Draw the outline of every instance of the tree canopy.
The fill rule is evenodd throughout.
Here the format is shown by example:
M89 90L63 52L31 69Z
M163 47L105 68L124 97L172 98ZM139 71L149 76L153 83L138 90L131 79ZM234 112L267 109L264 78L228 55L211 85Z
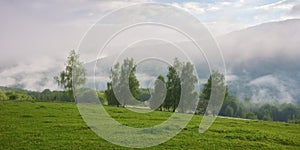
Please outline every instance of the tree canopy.
M79 54L76 54L75 50L71 50L68 57L67 56L67 60L65 64L65 68L64 70L60 72L59 76L55 76L54 79L57 82L58 86L62 87L63 88L68 92L71 99L74 99L73 92L74 85L75 86L79 86L86 83L86 71L84 67L82 62L80 62L79 58Z
M1 89L0 91L0 100L8 100L9 99L6 95Z
M140 100L139 82L136 77L135 73L136 71L136 67L132 58L131 59L127 58L126 60L125 58L121 66L120 65L119 63L115 64L113 68L111 70L110 79L111 81L107 83L107 89L105 92L107 97L108 103L108 104L115 105L119 106L120 105L124 107L128 104L132 104L135 103L134 99L139 100Z

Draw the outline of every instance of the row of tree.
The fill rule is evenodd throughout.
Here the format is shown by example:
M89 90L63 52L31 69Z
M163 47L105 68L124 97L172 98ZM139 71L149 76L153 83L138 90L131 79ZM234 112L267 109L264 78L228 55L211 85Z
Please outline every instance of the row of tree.
M224 80L224 76L218 72L214 71L210 77L207 83L205 85L200 95L195 90L198 81L195 75L194 65L189 62L180 62L179 59L175 59L173 66L168 66L168 73L165 77L161 75L157 77L155 82L153 92L150 101L149 105L151 109L155 109L175 112L176 111L183 113L193 111L197 109L198 113L204 114L206 108L211 95L211 90L212 80L215 80L216 89L220 91L215 98L221 97L225 98L222 94L226 97L228 94L227 90L222 91L219 89L227 89ZM126 58L121 65L118 63L111 69L110 80L107 84L107 89L105 90L105 94L107 99L108 105L123 106L135 104L137 102L134 100L143 101L142 97L151 97L144 92L142 96L140 91L142 91L139 87L139 82L136 77L136 67L134 64L134 60ZM196 102L199 100L199 103Z
M181 62L177 59L175 59L174 64L168 68L168 73L165 77L161 75L157 77L154 86L153 92L150 97L150 93L145 92L145 89L139 89L139 82L136 78L135 73L136 71L133 59L125 59L122 65L118 63L112 68L110 77L111 81L107 83L107 90L105 90L105 94L108 105L123 106L134 104L133 99L137 99L139 101L143 101L149 99L149 107L152 109L156 109L162 111L168 111L185 113L191 110L195 110L195 106L197 106L196 111L197 114L205 114L209 101L215 99L222 97L224 99L219 115L224 116L251 119L256 119L270 121L299 122L300 118L300 107L292 104L256 104L251 102L249 98L242 100L228 93L228 88L225 84L225 80L224 75L216 71L212 72L207 81L203 86L201 92L197 93L194 89L197 82L197 78L194 74L194 66L188 62ZM219 92L211 95L213 89ZM127 93L130 93L134 96L132 97ZM125 88L128 87L129 91Z
M251 102L249 98L241 100L232 95L228 95L228 88L225 84L224 79L224 75L218 72L213 72L209 77L207 81L202 87L202 91L198 93L194 90L197 82L197 78L194 74L194 66L188 62L184 63L175 58L174 64L168 68L169 73L165 76L160 75L155 82L153 91L150 96L149 89L143 89L139 87L139 82L136 77L136 67L133 59L125 59L122 65L117 64L112 68L110 77L111 81L107 83L107 88L104 92L96 91L96 94L103 104L110 105L121 106L125 107L127 105L136 104L135 98L139 102L143 102L150 99L149 107L152 109L156 109L162 111L176 111L184 113L194 109L197 105L196 112L199 114L205 114L210 98L211 100L218 99L221 95L225 95L223 104L218 115L233 117L264 120L270 121L299 122L300 118L300 106L289 104L256 104ZM76 72L75 79L79 82L75 85L84 84L86 80L85 74L85 70L79 60L79 55L74 52L76 51L71 51L66 64L65 70L60 73L60 75L54 78L57 82L59 86L63 87L67 91L51 91L47 89L41 92L23 90L21 89L15 89L1 88L0 93L0 100L34 100L65 101L70 102L74 101L73 92L72 90L74 77L72 73ZM211 95L213 89L218 90L217 94ZM91 89L86 89L87 93L81 93L89 95ZM215 84L211 84L214 80ZM221 89L225 89L225 91L219 90Z
M241 100L237 98L234 96L228 96L225 100L223 104L219 115L233 117L251 119L256 119L268 121L272 121L293 122L299 122L300 118L300 106L285 103L281 104L271 103L267 103L263 104L259 103L255 103L251 102L249 98L244 99L246 100Z
M149 90L139 88L139 82L136 77L136 67L133 59L125 59L122 65L116 64L111 70L110 77L111 81L107 83L107 89L103 92L97 91L98 98L100 99L103 104L121 106L125 107L127 105L136 104L135 99L141 102L147 101L150 97L150 101L149 105L151 109L157 109L161 111L169 111L188 112L195 109L197 105L196 113L201 114L205 114L206 111L211 111L212 114L217 115L216 109L207 110L208 102L219 105L223 101L219 99L224 97L224 102L218 115L233 117L274 121L296 122L299 121L300 111L300 107L292 104L255 104L250 102L250 99L240 100L234 96L228 94L228 88L225 84L224 75L218 72L212 72L207 81L202 87L202 91L198 93L194 90L197 82L197 78L194 74L194 67L190 62L185 63L175 59L174 64L168 68L169 73L165 76L160 75L155 82L153 91L150 96ZM17 91L9 90L2 92L0 90L0 99L4 100L9 99L16 100L20 99L25 100L25 99L73 101L74 100L72 87L77 85L84 84L86 80L86 72L81 61L79 61L79 55L72 50L67 60L65 69L59 75L54 78L58 85L67 90L65 91L55 91L45 90L42 92L25 92L21 90ZM90 90L85 88L86 93L82 92L81 94L90 95ZM212 90L218 91L211 96ZM76 83L72 80L75 79Z
M150 101L150 108L153 109L165 110L174 112L177 110L182 113L192 111L197 104L197 92L195 91L195 87L198 81L194 73L194 66L189 62L184 63L179 61L178 59L175 59L173 66L168 66L168 72L166 81L163 75L158 76L154 86L154 91L152 97Z
M4 90L0 90L0 100L33 100L52 101L59 101L72 102L73 100L73 99L69 97L69 93L64 91L52 91L48 89L43 90L42 92L34 91L29 91L21 89L6 89Z
M17 89L19 90L0 90L0 100L34 100L34 97L33 97L29 95L23 90Z

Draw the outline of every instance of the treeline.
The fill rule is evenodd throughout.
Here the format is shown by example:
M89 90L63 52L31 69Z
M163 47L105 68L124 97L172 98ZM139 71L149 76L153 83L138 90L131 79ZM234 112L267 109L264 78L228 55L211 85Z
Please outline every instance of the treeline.
M70 102L75 101L71 98L70 98L68 93L64 91L52 91L48 89L46 89L41 92L33 91L29 91L21 89L3 89L1 90L0 91L0 100L26 100L24 101L29 100L34 101L32 100L39 101L59 101Z
M277 121L295 123L300 123L300 106L289 103L278 104L272 103L267 103L263 104L259 103L251 103L251 102L249 98L245 98L245 100L241 100L235 97L230 95L225 100L223 104L220 112L219 115L224 116L235 117L239 118L254 119L269 121Z
M25 100L32 101L51 101L70 102L74 102L74 97L69 95L71 94L67 91L56 91L58 90L51 91L50 89L46 89L41 92L36 91L32 91L21 89L17 89L2 87L0 87L0 99L1 101L12 100L27 101ZM98 91L96 91L97 95L101 102L107 104L107 101L104 92ZM91 90L94 94L94 90L88 89L83 89L81 93L82 94L90 94ZM145 90L141 89L142 93L145 93Z
M127 93L123 91L122 87L129 85L129 89L135 99L142 102L150 98L148 106L152 109L163 111L167 111L187 113L191 110L196 110L191 106L197 106L196 111L197 114L205 114L212 92L212 86L220 92L212 98L225 97L219 115L224 116L251 119L256 119L268 121L278 121L294 123L300 123L300 106L289 104L259 104L251 103L250 99L241 100L234 96L228 93L228 88L225 84L225 80L224 75L216 71L213 71L206 83L203 86L201 92L198 93L194 91L197 80L196 76L194 74L194 66L188 62L181 62L177 59L175 59L174 64L168 68L168 73L165 77L161 75L157 77L151 98L150 97L150 93L144 89L142 95L139 87L139 83L135 75L135 71L136 71L133 59L125 59L122 65L118 63L112 68L110 77L111 81L107 83L107 88L105 91L106 100L108 105L120 106L124 107L127 105L133 104L132 98ZM183 104L179 105L181 99L183 100ZM125 80L125 77L129 77L129 80ZM211 85L214 79L215 84ZM144 100L140 98L144 96ZM199 103L196 103L197 99ZM212 112L210 113L217 115Z
M203 85L202 92L199 93L195 91L198 81L195 75L194 65L189 62L182 62L178 60L180 59L175 58L173 65L168 67L168 72L166 76L159 75L156 80L154 84L153 92L150 97L149 93L143 92L141 95L141 91L139 88L139 82L136 77L136 67L134 64L134 60L126 58L122 64L118 63L111 69L110 80L107 84L107 88L105 91L106 98L107 100L107 104L110 105L126 107L126 105L133 105L137 102L133 99L143 102L145 100L141 97L150 98L148 105L151 109L155 109L163 111L168 111L186 113L195 112L199 114L204 114L208 105L209 100L211 96L212 88L211 88L213 79L215 81L214 88L219 92L214 94L214 99L222 98L226 98L228 94L228 89L225 84L225 80L224 75L216 71L213 71L206 84ZM212 111L211 114L216 115L217 112ZM221 103L224 100L220 100Z
M169 71L167 75L166 81L163 76L158 76L155 83L154 92L150 101L150 108L175 112L176 110L179 112L187 112L191 111L193 107L197 106L197 92L194 91L195 85L197 82L197 78L194 74L194 66L189 62L185 63L181 62L176 58L173 65L168 68ZM105 94L107 99L108 105L112 105L125 107L127 105L133 105L137 102L134 100L143 101L142 97L151 97L144 93L141 97L141 91L139 88L139 82L137 79L135 74L136 70L133 59L125 59L121 65L118 63L111 69L111 73L110 77L111 81L107 83L107 90L105 90ZM180 103L181 98L185 100L185 102Z
M14 89L16 90L0 90L0 100L34 100L34 97L33 97L29 95L23 90L19 89Z

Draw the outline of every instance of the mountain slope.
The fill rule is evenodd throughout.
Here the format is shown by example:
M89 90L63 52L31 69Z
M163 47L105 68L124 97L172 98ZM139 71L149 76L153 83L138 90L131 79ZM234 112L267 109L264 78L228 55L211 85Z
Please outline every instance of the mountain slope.
M237 77L237 80L229 82L229 84L231 91L242 98L245 97L251 97L254 101L273 102L290 102L299 103L300 97L300 93L298 89L300 89L300 68L299 64L300 54L300 19L296 19L292 20L288 20L279 22L273 22L260 25L249 28L243 30L230 33L217 39L224 54L225 59L229 75Z

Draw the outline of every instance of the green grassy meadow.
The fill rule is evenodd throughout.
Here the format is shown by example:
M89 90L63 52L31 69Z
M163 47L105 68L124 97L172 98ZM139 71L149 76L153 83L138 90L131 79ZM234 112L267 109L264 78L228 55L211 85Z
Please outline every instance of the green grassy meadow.
M110 143L99 137L85 124L80 115L75 104L71 103L39 102L0 102L0 150L11 149L128 149ZM201 116L195 115L186 128L185 128L176 136L167 142L154 147L146 148L149 149L300 149L300 125L275 122L256 121L248 120L239 120L222 118L218 118L210 128L204 134L199 134L198 130L201 119ZM106 109L110 115L123 124L134 127L149 127L160 123L167 119L173 113L156 111L146 114L138 114L123 108L111 107L107 106Z

